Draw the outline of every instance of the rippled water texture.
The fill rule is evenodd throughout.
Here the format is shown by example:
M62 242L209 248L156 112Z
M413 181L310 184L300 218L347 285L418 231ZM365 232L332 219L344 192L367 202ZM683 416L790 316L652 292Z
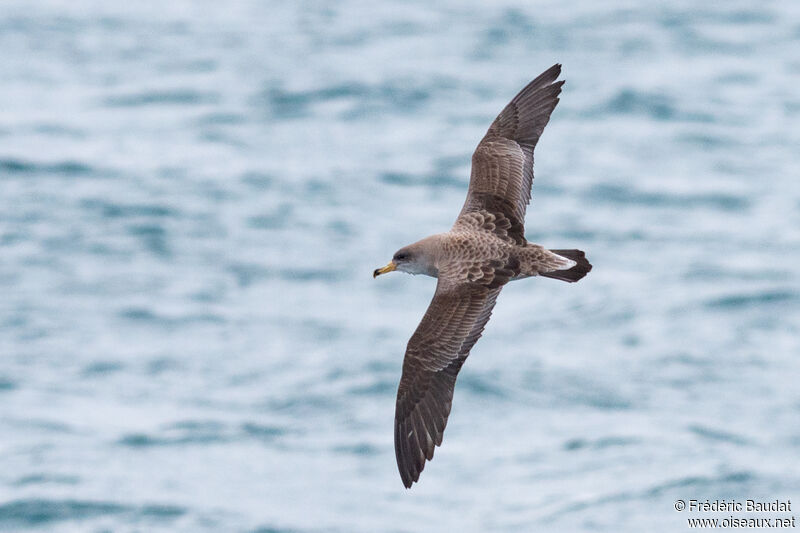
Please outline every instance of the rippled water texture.
M686 516L672 509L675 499L800 499L800 359L800 189L797 170L800 141L800 9L796 2L641 3L471 1L423 2L74 2L8 0L0 9L0 531L107 531L415 532L420 531L682 531ZM404 244L450 226L465 196L471 152L494 116L523 84L557 61L564 64L565 92L539 145L527 237L553 248L584 248L595 266L589 277L574 286L543 278L514 283L502 293L493 318L462 372L443 448L411 491L404 490L395 468L392 419L403 351L433 292L434 280L392 274L373 281L370 274Z

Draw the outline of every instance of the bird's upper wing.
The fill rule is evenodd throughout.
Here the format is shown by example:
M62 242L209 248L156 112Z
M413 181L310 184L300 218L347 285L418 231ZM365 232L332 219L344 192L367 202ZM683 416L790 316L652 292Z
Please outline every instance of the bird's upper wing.
M465 225L472 227L478 225L496 232L508 240L518 244L524 244L524 220L527 206L530 200L533 177L533 157L534 149L553 111L559 100L558 96L564 81L555 81L561 71L561 65L557 64L540 75L519 92L495 119L473 154L471 177L467 198L454 227Z
M402 376L398 390L395 418L395 447L397 463L402 480L406 487L417 481L426 461L432 459L435 446L440 445L450 411L457 374L473 346L481 335L494 307L496 299L503 285L519 272L519 262L507 264L495 263L485 266L483 282L455 282L440 274L436 292L419 326L409 341L404 359Z

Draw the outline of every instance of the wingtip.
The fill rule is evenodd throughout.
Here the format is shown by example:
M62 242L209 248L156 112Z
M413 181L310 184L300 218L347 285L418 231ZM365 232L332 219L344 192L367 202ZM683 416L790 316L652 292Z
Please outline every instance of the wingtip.
M524 94L557 84L559 88L564 82L564 80L558 80L558 78L561 74L562 63L556 63L538 76L526 86L520 92L512 101L516 101Z
M555 70L555 74L554 79L556 79L561 76L562 70L562 64L557 62L554 66ZM562 86L565 82L565 80L560 80L558 81Z
M405 488L406 489L410 489L413 485L419 478L419 474L417 474L416 479L410 471L404 471L401 468L399 472L400 474L401 480Z
M398 462L398 470L403 484L406 489L411 489L414 483L418 483L426 464L431 459L423 459L422 463L418 465L410 463L405 463L402 465Z

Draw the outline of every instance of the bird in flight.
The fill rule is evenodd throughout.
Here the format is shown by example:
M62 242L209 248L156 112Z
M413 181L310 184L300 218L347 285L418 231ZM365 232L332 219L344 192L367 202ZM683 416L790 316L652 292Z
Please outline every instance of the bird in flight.
M454 387L458 373L489 319L499 293L507 282L534 276L541 276L569 282L581 280L592 268L583 251L575 249L550 249L528 242L524 235L524 220L531 193L535 147L557 103L564 81L557 81L562 65L556 64L525 86L498 115L473 153L471 175L466 201L450 231L433 235L398 250L387 265L374 271L374 277L393 271L428 275L439 279L434 296L421 322L408 342L396 400L394 439L397 464L403 484L409 489L418 479L426 461L433 458L435 446L441 445L452 403Z

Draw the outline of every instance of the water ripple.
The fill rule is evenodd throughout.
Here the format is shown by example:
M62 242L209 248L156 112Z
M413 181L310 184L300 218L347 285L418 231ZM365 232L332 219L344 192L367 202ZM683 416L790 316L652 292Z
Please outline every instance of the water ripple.
M88 175L96 173L90 165L77 161L63 161L52 163L43 163L26 160L9 158L0 159L0 171L12 174L52 174L68 176Z
M340 114L343 119L355 119L370 115L380 110L388 110L412 112L425 104L431 97L433 91L452 85L448 79L433 80L429 85L414 84L413 80L396 80L370 85L359 82L351 82L308 90L291 90L275 87L265 90L261 98L266 104L275 118L286 119L308 116L312 107L318 104L338 101L349 103L349 108Z
M130 515L130 519L143 518L154 518L162 520L171 520L179 517L187 512L185 508L176 506L159 504L138 506L130 506L112 502L100 501L65 499L61 500L35 499L19 499L0 505L0 526L12 528L40 526L59 522L84 520L98 517L125 514Z
M55 500L29 499L27 500L16 500L0 505L0 524L4 524L8 527L30 527L60 521L84 519L96 516L102 516L129 512L131 508L117 503L97 501L75 500Z
M712 299L707 301L706 306L710 308L727 309L733 310L751 307L761 307L765 305L778 305L791 303L800 301L800 294L791 290L766 290L761 292L748 294L733 294Z
M592 186L585 194L588 199L615 204L622 204L643 206L664 207L686 210L702 207L714 208L724 211L734 211L738 212L745 211L750 205L750 200L745 197L722 193L686 194L671 193L664 191L654 191L650 192L638 190L634 187L618 185L604 184Z
M126 447L135 448L218 445L230 442L239 442L243 439L254 439L263 443L275 443L288 434L287 429L281 426L251 422L244 422L238 425L225 424L217 421L208 421L188 420L167 425L157 432L149 433L140 432L125 434L117 440L116 444Z
M138 107L158 105L187 105L212 104L219 101L219 95L215 93L203 92L190 89L183 89L181 90L157 91L147 91L139 93L110 96L104 100L105 105L112 107Z
M688 429L693 433L698 436L708 440L725 442L742 446L749 444L748 440L740 436L725 430L716 429L701 425L696 424L694 425L690 425Z

